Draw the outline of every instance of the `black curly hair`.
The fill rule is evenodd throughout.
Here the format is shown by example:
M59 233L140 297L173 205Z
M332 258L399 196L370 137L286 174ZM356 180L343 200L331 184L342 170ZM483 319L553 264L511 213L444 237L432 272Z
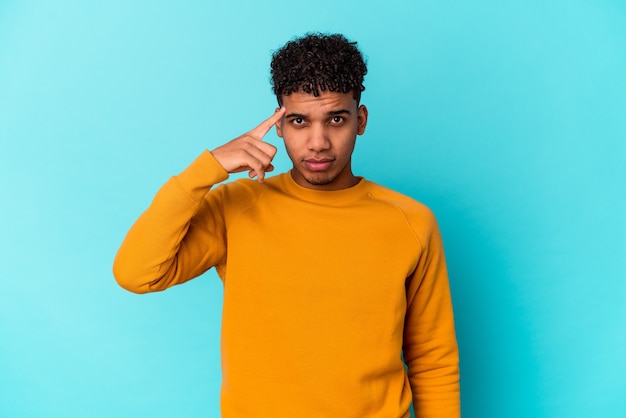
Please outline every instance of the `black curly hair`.
M340 34L309 33L304 36L290 41L272 54L271 69L271 84L279 104L282 105L282 96L291 94L300 90L318 96L324 91L347 93L351 91L359 104L361 93L365 89L363 82L367 69L362 53L357 47L357 43L350 41Z

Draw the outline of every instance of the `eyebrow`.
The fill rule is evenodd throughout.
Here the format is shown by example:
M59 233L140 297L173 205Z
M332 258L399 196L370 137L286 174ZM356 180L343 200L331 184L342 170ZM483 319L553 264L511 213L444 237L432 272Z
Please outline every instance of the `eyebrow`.
M339 110L331 111L327 113L328 115L332 116L337 115L346 114L350 115L351 113L349 110L345 109L341 109Z
M329 116L334 116L339 115L346 114L350 115L352 113L347 109L338 109L340 110L335 110L327 112L328 117ZM283 117L288 118L299 118L306 119L308 116L304 114L296 113L290 113L286 115Z

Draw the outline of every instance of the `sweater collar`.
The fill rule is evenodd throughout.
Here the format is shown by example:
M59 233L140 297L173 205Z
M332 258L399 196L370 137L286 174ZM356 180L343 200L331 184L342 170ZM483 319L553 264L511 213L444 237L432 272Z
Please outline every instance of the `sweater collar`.
M359 182L354 186L344 189L328 191L307 188L300 185L294 181L290 171L279 175L281 188L288 194L296 198L316 204L328 206L337 206L342 205L348 202L356 200L366 195L370 188L370 182L359 176Z

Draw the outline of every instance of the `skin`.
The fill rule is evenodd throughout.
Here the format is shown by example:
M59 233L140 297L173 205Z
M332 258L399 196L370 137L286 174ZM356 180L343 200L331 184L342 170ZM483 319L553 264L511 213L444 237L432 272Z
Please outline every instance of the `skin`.
M291 174L295 182L304 187L320 190L338 190L354 186L360 180L352 173L351 160L357 136L364 133L367 122L368 111L364 105L359 106L351 93L325 92L318 96L301 92L297 92L282 97L286 115L276 124L277 135L283 139L288 154L293 164Z
M277 151L276 147L263 141L263 137L275 125L278 136L283 139L288 154L293 164L291 174L295 182L303 187L320 190L338 190L354 186L359 180L352 172L351 159L357 136L364 133L367 122L368 112L364 105L359 106L351 93L325 92L318 96L301 92L282 97L283 107L276 109L274 114L252 130L213 150L212 154L227 172L232 173L248 171L251 178L256 176L258 181L262 182L266 173L274 169L271 163Z
M211 151L214 157L228 173L234 173L248 171L250 178L257 176L258 181L262 182L266 172L271 172L274 168L271 162L275 155L277 150L273 145L263 142L263 138L272 127L285 115L285 108L281 108L276 110L274 114L252 130Z

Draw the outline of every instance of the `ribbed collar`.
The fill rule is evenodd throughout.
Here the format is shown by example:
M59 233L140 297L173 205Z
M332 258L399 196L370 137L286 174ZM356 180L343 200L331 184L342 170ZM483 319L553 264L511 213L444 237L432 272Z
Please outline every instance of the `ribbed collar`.
M354 186L344 189L329 191L325 191L307 188L296 183L293 179L290 171L278 175L280 187L286 193L298 199L321 205L330 206L340 206L365 196L371 188L371 183L362 177L359 177L359 182Z

